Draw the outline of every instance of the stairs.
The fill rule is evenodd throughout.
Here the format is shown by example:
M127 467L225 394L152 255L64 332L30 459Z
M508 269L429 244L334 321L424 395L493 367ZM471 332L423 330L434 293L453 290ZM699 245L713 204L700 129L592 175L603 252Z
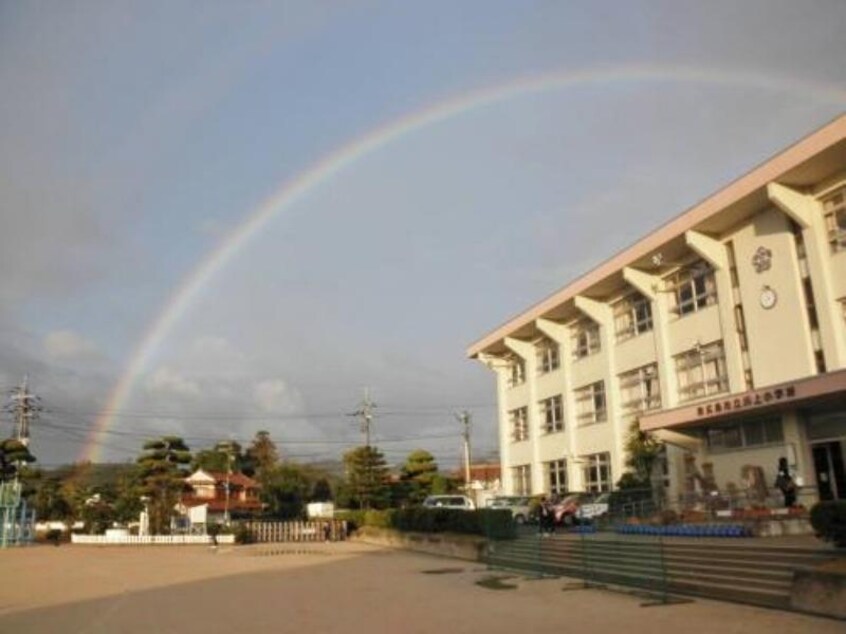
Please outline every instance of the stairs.
M785 609L789 609L794 569L811 567L837 556L833 551L811 547L785 547L761 545L759 540L746 540L663 538L602 533L582 535L557 535L542 539L536 534L523 533L513 540L491 541L483 560L491 566L532 573L553 574L584 579L588 582L627 586L662 593L690 595Z

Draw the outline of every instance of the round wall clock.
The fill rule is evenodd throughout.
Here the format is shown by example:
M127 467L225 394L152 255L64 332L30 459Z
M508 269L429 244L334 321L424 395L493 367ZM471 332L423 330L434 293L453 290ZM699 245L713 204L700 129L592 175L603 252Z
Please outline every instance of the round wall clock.
M762 290L760 296L760 305L765 309L771 309L776 305L777 301L777 295L775 290L769 286L765 286Z

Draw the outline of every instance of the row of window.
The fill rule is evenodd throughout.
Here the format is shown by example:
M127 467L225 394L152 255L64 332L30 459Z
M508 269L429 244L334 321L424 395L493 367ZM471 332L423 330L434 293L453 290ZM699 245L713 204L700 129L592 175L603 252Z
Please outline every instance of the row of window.
M692 349L675 357L675 365L680 400L684 402L729 391L728 378L723 344L719 341ZM660 408L662 403L657 363L653 363L618 375L622 410L624 416L633 416L643 412ZM607 405L605 381L598 381L574 390L577 424L581 426L607 421ZM541 432L548 434L563 431L565 426L563 396L559 394L540 401L538 405ZM528 408L524 406L510 411L509 418L512 441L521 441L529 439Z
M667 277L668 290L674 299L673 311L680 317L716 303L716 287L713 270L706 262L700 261ZM638 292L633 292L612 305L616 340L620 342L653 330L653 319L651 301ZM583 319L571 327L572 355L577 360L601 352L600 325L589 319ZM559 344L544 338L537 346L537 366L539 374L545 374L558 369L561 363ZM515 357L510 361L509 386L521 385L526 379L525 361Z
M837 192L823 201L823 209L829 240L833 253L846 249L846 190L842 189Z
M584 491L596 493L610 491L613 484L610 453L604 452L581 457L579 461L582 465L582 478ZM548 493L563 494L569 492L568 475L568 465L564 458L543 463L544 476ZM532 495L531 472L531 465L526 464L511 468L514 495Z

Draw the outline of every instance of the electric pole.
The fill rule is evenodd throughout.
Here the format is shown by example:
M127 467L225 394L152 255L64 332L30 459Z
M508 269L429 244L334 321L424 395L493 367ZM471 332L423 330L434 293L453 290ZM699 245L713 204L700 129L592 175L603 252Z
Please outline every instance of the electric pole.
M23 446L28 447L30 438L30 428L31 422L37 418L38 412L42 409L39 403L40 399L29 391L28 386L28 377L25 376L21 385L13 390L10 397L10 402L7 409L12 413L15 423L15 437Z
M357 410L349 415L360 418L361 425L361 430L365 437L365 446L370 448L370 430L374 415L373 410L377 407L375 403L371 402L368 388L364 388L364 399Z
M471 463L470 440L471 415L468 411L464 410L460 414L456 414L456 418L463 426L464 453L465 471L465 485L469 488L471 481Z

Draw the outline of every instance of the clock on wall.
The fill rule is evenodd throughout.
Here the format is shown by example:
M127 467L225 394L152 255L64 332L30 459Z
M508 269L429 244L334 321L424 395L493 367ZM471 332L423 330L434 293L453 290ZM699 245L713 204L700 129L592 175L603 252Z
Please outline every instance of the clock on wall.
M769 286L764 286L761 292L760 297L760 305L765 309L771 309L776 305L777 301L777 295L775 290Z

